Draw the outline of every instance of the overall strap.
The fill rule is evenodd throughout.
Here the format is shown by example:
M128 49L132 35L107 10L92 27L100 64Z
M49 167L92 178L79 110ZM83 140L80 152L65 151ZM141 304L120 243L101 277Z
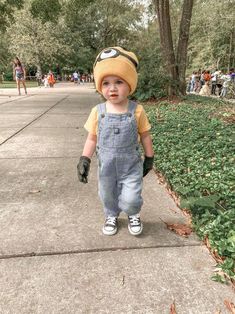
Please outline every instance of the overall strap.
M136 110L137 104L135 102L131 101L129 101L128 111L133 115L134 115Z
M104 103L99 104L97 105L97 109L98 115L103 114L107 113L106 112L106 104Z
M95 107L97 107L98 119L98 124L99 126L102 119L103 118L105 117L106 109L106 104L104 103L100 103L102 104L99 104Z

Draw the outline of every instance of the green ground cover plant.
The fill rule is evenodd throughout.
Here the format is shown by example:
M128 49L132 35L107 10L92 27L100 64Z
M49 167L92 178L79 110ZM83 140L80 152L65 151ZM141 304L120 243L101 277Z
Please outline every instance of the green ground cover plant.
M189 209L192 215L193 226L200 238L208 240L211 248L221 258L218 266L219 272L212 279L223 282L228 278L235 280L235 205L234 184L235 180L234 157L234 135L235 131L233 110L232 105L216 99L191 95L187 96L178 103L164 101L157 103L146 104L145 108L152 126L152 135L155 154L155 168L163 174L171 188L180 197L180 208Z

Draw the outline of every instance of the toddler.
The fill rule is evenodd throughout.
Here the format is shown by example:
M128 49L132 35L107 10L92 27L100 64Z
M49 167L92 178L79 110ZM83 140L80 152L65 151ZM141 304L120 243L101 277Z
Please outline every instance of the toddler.
M209 96L211 95L211 91L209 85L209 81L206 81L204 85L202 87L199 93L199 95L204 96Z
M140 212L143 202L141 194L142 190L143 177L153 168L153 150L151 137L149 131L151 127L149 123L143 107L128 99L128 96L135 91L137 83L137 72L138 60L135 54L120 47L111 47L105 49L99 53L94 64L94 78L97 91L102 94L106 101L98 105L93 108L84 127L88 132L88 136L85 143L82 155L77 166L79 182L87 183L87 179L90 167L91 158L96 150L98 161L98 179L99 195L104 209L105 221L103 227L103 233L106 235L113 235L117 233L118 227L118 217L121 211L125 212L128 217L128 230L133 235L137 235L141 234L143 227L140 217ZM139 145L140 140L145 153L144 162L142 162Z

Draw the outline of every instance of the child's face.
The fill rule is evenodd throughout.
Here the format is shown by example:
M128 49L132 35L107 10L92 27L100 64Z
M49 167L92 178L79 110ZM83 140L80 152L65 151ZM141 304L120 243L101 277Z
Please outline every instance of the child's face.
M130 92L130 88L128 84L122 79L117 76L105 76L102 82L102 93L105 99L107 100L111 103L117 105L122 105L126 104L127 98Z

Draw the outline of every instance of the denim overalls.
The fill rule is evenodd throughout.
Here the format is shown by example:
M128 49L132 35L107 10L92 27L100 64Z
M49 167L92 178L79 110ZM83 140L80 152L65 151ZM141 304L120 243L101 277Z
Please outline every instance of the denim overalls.
M129 101L128 112L123 114L109 113L106 112L106 104L104 103L97 105L98 113L98 131L97 154L99 165L98 171L99 195L103 204L105 216L113 216L117 217L122 210L128 215L134 215L140 212L143 201L141 196L143 176L143 164L139 150L137 123L135 117L136 103Z

